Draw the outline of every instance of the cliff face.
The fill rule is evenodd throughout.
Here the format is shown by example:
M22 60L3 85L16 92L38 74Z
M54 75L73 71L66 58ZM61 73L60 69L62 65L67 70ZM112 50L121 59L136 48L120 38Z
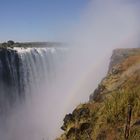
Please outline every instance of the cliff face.
M131 49L132 48L128 49L115 49L112 54L109 67L109 72L112 70L113 66L114 66L120 63L125 60L125 59L129 57L138 55L138 57L140 53L140 49L139 48L135 48Z
M140 71L139 73L140 67L140 49L136 48L138 49L118 49L114 50L112 55L111 57L111 61L109 67L108 73L107 75L101 82L98 86L98 87L93 93L90 97L90 101L95 100L100 100L104 95L109 93L113 91L117 91L119 89L124 89L135 88L135 86L138 86L140 81Z
M101 140L119 140L124 139L125 128L128 104L131 104L132 108L131 124L129 140L140 140L140 127L138 123L137 123L140 119L140 61L140 49L138 48L136 49L118 49L114 50L112 55L110 64L107 76L103 79L94 92L90 96L90 100L88 103L79 105L72 113L67 115L64 119L64 123L62 127L64 134L57 140L94 140L92 139Z

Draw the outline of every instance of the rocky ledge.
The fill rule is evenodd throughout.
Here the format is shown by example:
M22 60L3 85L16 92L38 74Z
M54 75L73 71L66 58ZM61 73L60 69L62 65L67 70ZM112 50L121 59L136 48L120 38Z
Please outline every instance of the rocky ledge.
M128 105L132 107L132 111L129 130L130 132L129 136L129 140L140 140L140 122L139 124L140 116L140 59L140 48L134 48L132 49L117 49L113 51L109 68L107 75L100 83L97 88L90 96L90 101L84 104L80 104L71 114L67 114L64 119L64 123L61 128L65 132L56 140L124 140L126 131L125 129L128 109Z

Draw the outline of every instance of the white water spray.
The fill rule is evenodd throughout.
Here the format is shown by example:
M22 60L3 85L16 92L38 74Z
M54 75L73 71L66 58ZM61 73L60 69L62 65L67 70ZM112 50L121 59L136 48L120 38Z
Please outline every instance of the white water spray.
M109 58L113 49L118 47L120 48L125 46L127 47L129 40L133 46L129 45L129 47L136 47L133 42L136 42L134 36L138 33L139 29L138 27L139 21L137 17L137 13L135 9L136 3L128 2L124 0L123 2L114 0L96 0L91 2L90 2L88 7L85 11L84 15L79 24L73 31L71 35L70 34L71 39L67 39L70 43L69 53L60 59L58 58L59 54L61 57L63 53L58 52L54 51L54 48L51 48L49 53L41 49L31 50L27 52L20 53L22 58L24 67L23 70L29 72L24 75L25 79L23 80L27 80L28 74L32 76L28 80L30 85L27 85L29 94L31 89L32 91L31 95L28 95L25 104L16 108L13 112L8 122L8 130L6 127L6 135L5 140L26 140L30 139L37 140L53 140L60 132L60 128L64 115L72 110L77 105L88 100L89 96L97 86L99 82L103 77L107 71L107 67L109 62ZM44 70L47 73L43 74Z

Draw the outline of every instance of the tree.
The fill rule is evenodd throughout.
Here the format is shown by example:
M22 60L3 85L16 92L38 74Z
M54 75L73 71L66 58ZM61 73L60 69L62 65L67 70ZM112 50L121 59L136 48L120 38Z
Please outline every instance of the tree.
M7 47L7 43L5 42L0 45L4 48Z
M9 40L7 43L7 44L9 47L15 44L13 40Z

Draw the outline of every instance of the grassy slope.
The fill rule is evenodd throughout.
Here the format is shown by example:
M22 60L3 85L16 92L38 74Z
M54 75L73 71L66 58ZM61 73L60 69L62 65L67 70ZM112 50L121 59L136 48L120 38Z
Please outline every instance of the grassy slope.
M66 121L65 119L63 126L65 126L65 132L58 140L96 140L124 140L124 128L125 128L128 104L132 104L132 109L131 130L129 140L140 140L140 125L133 125L135 122L140 120L140 49L119 49L115 50L112 56L110 67L107 76L103 79L99 85L99 87L95 90L96 96L91 96L90 102L78 106L71 115L73 117ZM84 112L84 110L89 110L90 113Z

